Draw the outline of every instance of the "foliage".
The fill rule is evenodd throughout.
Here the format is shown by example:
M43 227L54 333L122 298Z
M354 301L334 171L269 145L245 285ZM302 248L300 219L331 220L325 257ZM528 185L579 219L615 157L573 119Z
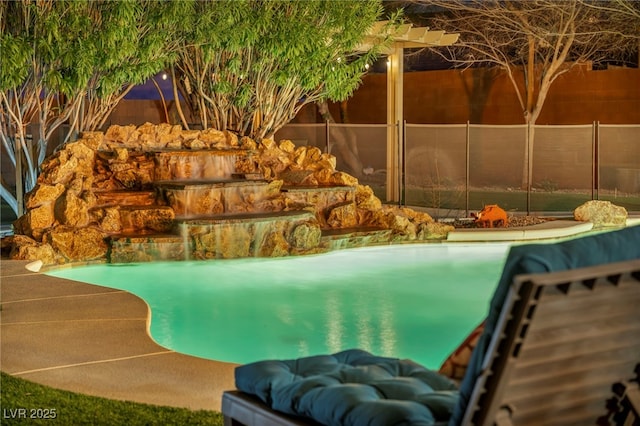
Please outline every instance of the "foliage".
M222 1L196 1L186 45L176 65L177 75L174 79L194 115L199 118L203 127L214 127L222 130L229 129L258 139L270 135L293 118L302 106L323 99L342 100L352 94L369 64L377 57L380 45L361 53L356 53L357 48L382 11L381 2L376 0L354 0L337 2L326 0L312 0L301 2L281 0L243 0L234 2Z
M177 47L181 44L181 33L188 4L181 2L160 2L153 0L94 1L54 0L22 0L0 3L0 45L3 51L3 65L0 69L1 135L3 146L15 166L25 169L25 191L34 187L39 165L47 152L47 145L54 131L67 121L70 127L69 135L100 127L117 104L135 84L140 84L175 60ZM18 214L21 187L14 195L3 181L1 195ZM35 132L36 145L33 149L26 137Z
M93 46L94 53L92 74L86 89L86 98L83 103L75 112L73 128L78 131L95 130L102 127L109 115L125 95L136 85L142 83L164 69L176 59L178 49L182 42L182 30L190 5L185 2L161 2L154 0L89 2L96 9L93 30L85 36L88 43Z
M3 53L3 65L0 69L0 135L4 147L13 164L20 167L25 166L25 184L28 190L34 186L38 167L46 153L47 142L51 131L67 120L74 106L80 100L74 95L88 83L91 66L81 53L84 46L82 34L91 27L86 15L87 3L68 1L34 1L0 2L0 43ZM14 196L2 182L2 195L17 212L19 195ZM28 126L38 122L37 142L34 148L27 142Z
M28 191L34 187L39 167L47 152L47 145L53 134L63 123L69 123L68 136L102 127L112 110L131 88L178 61L177 70L180 90L202 125L234 130L259 138L273 133L292 118L303 105L322 99L344 99L356 88L369 63L377 56L379 44L360 54L353 53L383 9L379 0L352 0L345 2L318 0L295 2L280 0L203 1L187 0L178 2L149 0L20 0L0 3L0 46L3 52L3 65L0 69L0 136L6 153L15 166L18 175L24 174L24 188L19 184L15 193L2 181L0 194L17 214L21 214L22 190ZM28 137L31 133L35 142L33 147Z
M218 426L223 424L222 414L211 411L191 411L187 409L157 406L126 401L117 401L59 390L14 377L2 372L0 377L2 386L1 401L4 419L8 420L14 414L10 424L25 424L34 425L38 424L97 425L114 425L118 424L137 425L209 425ZM44 419L34 419L30 418L31 413L40 418L45 414L56 418ZM27 418L20 418L21 414L16 410L25 409ZM40 413L31 410L41 409Z

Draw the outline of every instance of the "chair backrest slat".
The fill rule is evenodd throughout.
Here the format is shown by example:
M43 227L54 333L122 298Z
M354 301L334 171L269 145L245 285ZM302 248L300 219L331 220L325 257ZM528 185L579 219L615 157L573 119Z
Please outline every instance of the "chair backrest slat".
M516 277L504 305L489 347L495 353L489 354L482 376L478 380L468 407L465 424L493 425L497 414L507 408L514 425L570 424L595 424L597 419L607 413L606 402L611 396L613 383L632 379L635 365L640 363L640 259L634 260L554 273L523 275Z

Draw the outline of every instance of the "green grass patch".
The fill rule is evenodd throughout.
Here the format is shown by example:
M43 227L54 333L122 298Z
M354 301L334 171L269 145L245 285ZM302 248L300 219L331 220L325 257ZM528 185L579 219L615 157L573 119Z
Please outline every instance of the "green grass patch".
M48 425L54 424L67 425L115 425L120 424L139 425L223 425L223 418L220 412L203 410L195 411L187 409L113 400L60 390L38 384L3 373L0 374L0 388L2 413L0 424Z

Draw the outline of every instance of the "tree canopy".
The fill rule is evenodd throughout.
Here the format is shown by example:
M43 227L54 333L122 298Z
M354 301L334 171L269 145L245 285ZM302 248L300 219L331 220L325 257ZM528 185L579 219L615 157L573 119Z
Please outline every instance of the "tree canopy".
M225 1L203 0L166 1L146 0L18 0L0 3L0 46L3 52L3 63L0 69L0 135L4 147L19 174L24 161L25 191L32 189L52 134L63 123L69 124L69 135L101 128L113 109L132 87L145 81L163 69L172 69L176 86L202 126L233 130L258 138L271 135L292 118L303 105L322 99L340 100L349 96L358 85L367 65L377 56L378 46L355 55L355 49L382 12L381 0L353 0L337 2L328 0L289 1L285 0L247 0ZM3 198L19 213L20 187L15 194L4 181L0 190ZM35 150L30 146L26 136L37 126Z
M35 185L38 168L47 152L47 145L54 131L64 123L68 123L72 134L101 126L119 100L135 85L143 82L166 67L175 57L177 47L181 45L180 35L184 6L183 2L158 2L153 0L93 1L53 0L22 0L0 3L0 46L4 55L0 69L0 137L7 154L18 170L24 165L24 184L26 192ZM14 194L3 181L0 194L18 214L21 188ZM26 136L34 131L35 148L30 147Z
M382 12L381 2L376 0L354 0L343 2L324 0L292 1L282 0L243 0L234 2L220 1L196 1L187 36L188 41L175 65L176 75L174 79L195 116L201 121L202 126L234 131L257 138L269 136L293 118L302 106L320 99L342 100L352 94L359 84L367 66L377 57L379 45L368 51L356 54L355 50Z
M75 95L82 91L89 79L91 65L84 55L78 56L84 47L82 35L91 27L88 17L89 6L86 2L46 1L16 1L0 3L0 44L3 54L3 63L0 69L0 129L2 142L11 160L19 169L25 161L25 185L27 190L34 186L38 167L46 153L46 141L50 135L48 130L56 127L68 119L74 106L80 99ZM3 181L2 186L2 197L18 212L20 194L13 195ZM36 122L39 126L35 150L27 144L28 126Z
M77 118L75 128L79 131L100 129L119 101L136 85L140 84L166 68L176 60L178 50L182 48L185 20L189 13L190 5L183 1L128 0L118 1L90 2L96 9L94 26L91 32L86 35L86 40L93 48L93 65L91 76L86 88L86 97L82 105L77 111Z

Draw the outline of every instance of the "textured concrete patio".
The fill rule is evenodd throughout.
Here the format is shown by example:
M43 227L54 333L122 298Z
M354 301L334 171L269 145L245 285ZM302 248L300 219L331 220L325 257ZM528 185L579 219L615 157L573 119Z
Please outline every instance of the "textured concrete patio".
M1 260L1 290L2 310L0 314L1 333L0 368L5 373L53 387L96 396L154 404L201 409L220 410L222 390L234 388L233 373L234 365L197 358L177 353L157 345L147 334L148 308L144 301L126 292L52 277L24 269L27 262Z

